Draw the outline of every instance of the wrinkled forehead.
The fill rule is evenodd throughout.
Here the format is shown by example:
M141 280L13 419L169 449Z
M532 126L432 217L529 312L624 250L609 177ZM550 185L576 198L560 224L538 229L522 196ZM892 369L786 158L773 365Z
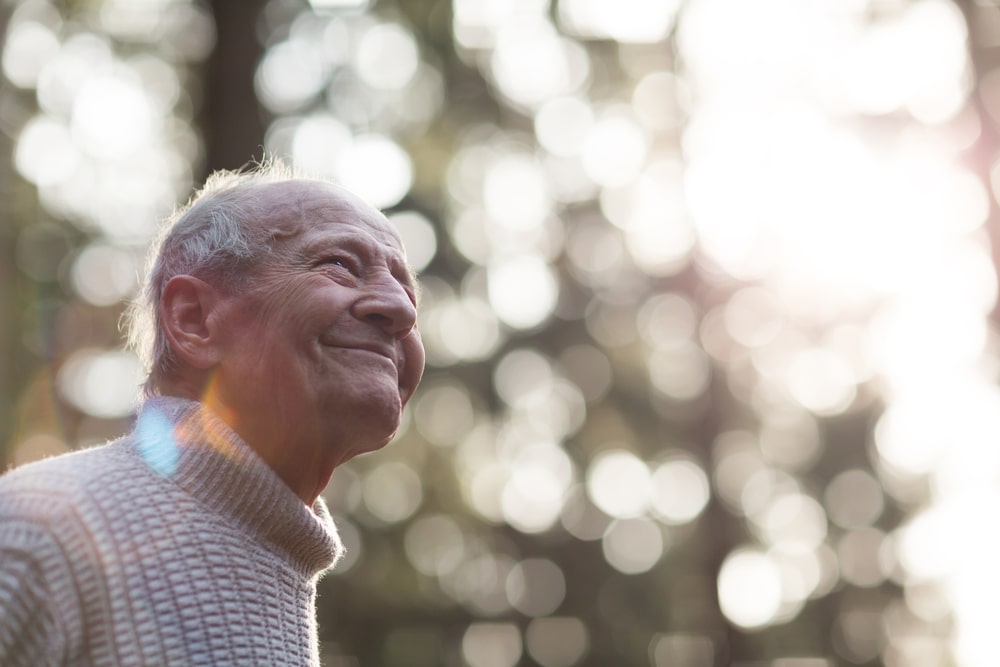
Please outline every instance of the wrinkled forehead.
M263 185L259 193L260 218L259 223L267 226L276 238L291 241L321 234L348 230L370 236L378 243L404 252L402 242L394 227L381 212L350 191L333 184L317 181L298 180Z

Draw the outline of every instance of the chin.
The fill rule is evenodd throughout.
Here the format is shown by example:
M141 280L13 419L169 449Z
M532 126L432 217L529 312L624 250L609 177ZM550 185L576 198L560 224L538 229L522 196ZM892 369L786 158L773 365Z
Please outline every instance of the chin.
M356 448L367 453L382 449L391 442L398 432L401 421L399 412L395 412L390 415L379 418L373 415L370 421L356 430L357 438L355 442Z
M397 431L401 423L404 404L400 395L396 391L390 392L374 391L366 395L360 396L353 414L355 419L359 420L358 430L370 430L376 438L383 437L387 443Z
M354 445L346 452L344 457L337 465L341 465L356 457L375 453L387 446L392 440L395 435L395 431L390 435L375 439L368 440L366 437L363 441L355 441Z

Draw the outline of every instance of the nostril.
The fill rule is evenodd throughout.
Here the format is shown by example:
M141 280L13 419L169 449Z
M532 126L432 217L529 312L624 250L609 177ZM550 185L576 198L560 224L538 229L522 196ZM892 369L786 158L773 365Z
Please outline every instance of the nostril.
M374 286L355 302L353 309L356 316L371 325L376 326L395 336L401 336L413 328L416 322L416 309L407 293L396 283L390 286L380 283Z
M395 318L389 315L382 313L377 312L366 314L365 320L374 326L379 328L385 331L397 339L405 338L414 328L415 323L409 321L405 318Z

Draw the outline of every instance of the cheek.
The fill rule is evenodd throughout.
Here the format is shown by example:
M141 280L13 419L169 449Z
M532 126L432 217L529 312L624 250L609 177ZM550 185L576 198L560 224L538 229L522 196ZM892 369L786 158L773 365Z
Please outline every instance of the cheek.
M324 332L330 328L332 315L336 306L320 291L300 283L271 291L257 303L255 312L249 316L255 320L250 344L259 347L262 353L265 347L273 357L285 363L314 364L321 359L319 343Z
M301 281L270 289L265 297L261 299L258 305L256 316L265 327L283 331L303 331L310 321L316 319L315 314L318 300L315 291Z
M256 301L250 311L243 314L237 325L241 330L236 334L240 340L240 353L245 356L245 361L271 382L302 381L300 375L317 362L316 342L322 327L308 305L306 290L298 289L282 289L268 293L267 298Z

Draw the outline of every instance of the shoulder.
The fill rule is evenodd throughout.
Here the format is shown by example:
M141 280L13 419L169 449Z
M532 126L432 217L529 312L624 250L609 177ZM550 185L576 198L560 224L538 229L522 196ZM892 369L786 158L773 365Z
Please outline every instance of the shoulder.
M115 462L121 458L121 440L65 454L22 465L0 474L0 529L11 520L53 519L69 508L79 503L81 499L100 486L110 470L119 465Z
M107 531L109 518L107 508L117 492L116 480L124 474L110 472L122 468L125 460L119 440L111 443L26 464L0 475L0 575L10 575L19 558L25 568L31 563L45 579L64 583L70 580L70 572L76 569L96 566L100 561L96 550Z
M109 450L121 440L117 440L110 443L84 448L63 454L48 457L13 467L0 474L0 492L16 488L24 488L43 483L47 480L76 476L100 463L109 454Z
M96 582L93 552L85 542L90 530L86 517L92 504L93 489L99 482L99 472L113 450L105 445L23 465L0 475L0 610L0 663L18 665L54 664L79 642L82 630L81 581Z

